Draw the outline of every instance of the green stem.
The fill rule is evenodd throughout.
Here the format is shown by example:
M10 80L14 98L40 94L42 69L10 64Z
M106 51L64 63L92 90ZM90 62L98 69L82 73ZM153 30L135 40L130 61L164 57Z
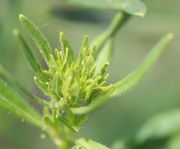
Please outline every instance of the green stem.
M58 149L70 149L76 139L76 133L73 129L69 128L66 124L60 121L56 116L52 118L53 117L49 118L48 117L49 113L46 113L47 117L45 119L44 117L45 125L45 126L43 130L44 131L46 132L56 146L57 148Z
M110 37L111 36L115 36L120 28L123 26L130 17L130 15L126 13L122 12L124 13L118 13L114 18L112 22L107 31Z
M53 138L53 141L54 143L57 147L57 149L69 149L69 143L67 141L60 138Z
M69 149L70 144L68 140L60 136L58 131L51 126L48 126L48 128L46 130L47 133L50 137L54 144L57 148L58 149Z
M112 22L106 31L101 34L94 39L91 45L93 46L96 45L96 55L98 55L104 45L108 39L115 36L120 28L125 24L130 17L130 15L123 12L117 14L116 15L112 21Z

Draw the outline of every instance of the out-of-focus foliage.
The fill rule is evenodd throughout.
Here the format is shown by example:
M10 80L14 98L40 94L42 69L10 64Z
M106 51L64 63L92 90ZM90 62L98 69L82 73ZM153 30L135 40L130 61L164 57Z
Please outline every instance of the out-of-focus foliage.
M13 44L14 44L12 35L12 31L13 27L17 24L17 20L16 17L18 13L17 12L18 9L21 9L22 4L22 0L1 0L0 3L0 52L1 50L0 59L3 59L1 60L5 61L5 57L9 54L8 53L12 52L16 53L12 50L14 48ZM17 58L11 57L12 59L12 60Z
M112 10L125 11L127 13L134 15L140 16L144 16L146 11L146 9L143 3L139 0L110 0L112 1L105 0L101 1L103 0L90 0L92 1L86 0L64 0L75 5L77 5L83 7L87 7L101 9L107 9Z
M141 149L145 148L150 149L150 148L157 149L161 148L166 149L177 149L180 147L179 140L178 141L180 134L180 126L179 113L179 109L175 109L169 111L158 114L151 118L144 124L143 124L142 128L138 130L132 138L129 138L124 141L123 140L119 140L114 143L112 147L114 149L128 148Z
M160 114L159 114L155 116L149 120L148 121L142 128L138 133L136 137L136 141L140 143L144 142L148 140L157 139L162 139L167 137L171 137L179 134L180 132L180 111L179 109L175 109L175 110L170 111Z
M86 139L82 138L78 140L76 145L73 147L71 148L74 149L110 149L108 148L103 145L98 143L91 140Z

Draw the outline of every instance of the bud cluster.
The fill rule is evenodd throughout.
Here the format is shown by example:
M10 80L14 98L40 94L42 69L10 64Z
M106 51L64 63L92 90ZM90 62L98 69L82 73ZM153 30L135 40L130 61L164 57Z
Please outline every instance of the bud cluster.
M89 104L93 99L93 98L104 92L109 90L113 87L110 85L105 87L106 79L108 78L108 74L106 74L106 69L108 64L105 64L99 73L96 70L96 66L94 56L94 48L88 48L88 38L89 37L85 36L82 43L79 54L75 60L74 53L72 48L67 40L62 33L60 33L61 45L61 50L55 49L54 56L52 54L50 57L49 70L43 70L45 80L40 79L39 77L35 77L35 81L38 86L43 92L46 95L52 98L53 101L58 102L60 106L79 107Z

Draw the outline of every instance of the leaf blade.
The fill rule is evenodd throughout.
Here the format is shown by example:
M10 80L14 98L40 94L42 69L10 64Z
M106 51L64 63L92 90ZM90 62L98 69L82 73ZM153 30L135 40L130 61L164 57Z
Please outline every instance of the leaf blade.
M60 32L60 42L62 50L65 56L67 53L67 61L70 65L73 61L74 59L74 54L73 49L70 44L69 42L64 35L63 32Z
M21 14L19 15L19 19L22 25L26 31L31 37L36 44L43 56L47 64L49 64L51 59L51 49L50 45L45 37L34 23L31 22L28 18Z
M102 105L108 100L112 97L111 92L106 94L100 95L97 97L87 106L82 107L78 108L71 108L72 112L77 115L82 115L87 114L93 111Z
M110 62L112 55L113 51L114 39L110 38L106 43L99 54L96 60L96 67L97 65L96 70L97 72L101 72L100 71L104 65L105 64Z
M158 59L165 48L173 38L174 36L171 32L164 37L164 38L160 40L157 44L149 53L145 58L142 63L135 71L131 73L123 79L114 84L115 86L115 90L113 94L113 96L115 96L119 94L121 94L127 91L133 87L141 81L153 65Z
M25 56L28 61L28 62L32 69L42 80L46 80L45 76L42 74L42 69L40 64L36 58L35 57L31 49L23 37L18 30L15 29L14 32L14 34L20 43L22 47L23 52Z
M25 102L21 96L20 96L11 88L3 81L0 78L0 106L15 114L18 117L25 120L33 125L37 127L42 128L43 124L43 122L40 116L37 111L30 106Z
M104 0L86 0L65 0L68 2L81 7L86 7L99 9L114 10L123 11L132 15L143 16L144 16L146 12L146 8L144 4L144 3L139 0L110 0L112 1Z
M76 146L75 146L71 149L83 149L81 148L86 149L109 149L109 148L101 144L94 141L87 139L81 138L76 141Z
M121 80L114 84L113 83L114 89L108 92L97 97L87 106L86 106L79 108L73 108L70 110L72 110L74 114L87 114L91 112L103 104L112 97L123 93L129 90L137 84L143 79L145 75L148 71L153 65L156 62L160 55L171 40L173 39L174 35L171 33L169 33L169 34L159 41L158 43L150 52L145 58L141 65L133 72Z
M16 80L14 80L12 76L6 71L2 65L0 65L0 77L7 82L16 89L20 92L22 93L31 100L32 100L43 105L47 105L47 102L44 100L32 94L18 83Z

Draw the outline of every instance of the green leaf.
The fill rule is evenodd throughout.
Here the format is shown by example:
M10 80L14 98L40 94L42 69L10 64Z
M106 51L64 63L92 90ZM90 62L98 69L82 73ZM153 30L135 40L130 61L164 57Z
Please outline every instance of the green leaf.
M104 104L104 103L112 97L112 92L108 92L108 93L100 95L93 99L93 101L87 106L82 107L78 108L71 108L71 109L74 114L81 115L87 114L93 111L97 108Z
M32 23L29 19L24 16L25 15L20 14L19 17L20 21L22 24L22 25L24 28L34 41L42 54L45 59L48 65L50 62L51 58L50 54L51 56L51 48L47 40L35 24Z
M13 78L4 68L1 64L0 67L0 77L7 82L21 93L22 93L31 100L32 100L43 105L47 105L47 102L44 100L40 98L35 96L35 95L32 94L27 90L23 87L15 80Z
M66 54L67 56L67 61L70 65L74 60L74 55L73 50L68 40L67 40L62 32L60 32L60 38L61 48L65 56Z
M159 42L150 52L145 58L141 65L133 72L127 76L123 79L114 84L114 89L113 89L110 91L98 96L87 106L86 106L79 108L72 108L73 113L76 114L86 114L93 111L94 110L104 104L107 100L111 99L111 97L116 96L128 91L129 90L139 83L157 60L169 42L173 39L174 35L171 33L170 33L167 35L161 40Z
M104 65L105 64L110 62L112 55L114 42L113 44L113 40L114 41L111 37L106 43L104 46L104 47L99 54L96 60L96 67L97 65L96 70L97 72L101 72L100 71Z
M146 9L145 5L139 0L65 0L65 1L81 7L85 7L101 9L115 10L119 11L123 11L132 15L143 16L145 15Z
M80 139L78 139L76 143L76 147L75 145L72 149L109 149L109 148L103 145L98 143L91 140L86 139L82 138Z
M145 58L141 65L133 72L131 73L123 79L116 83L115 86L115 90L113 94L113 96L115 96L119 94L121 94L129 90L139 83L144 77L153 65L158 59L165 48L172 39L173 39L174 35L171 33L170 33L167 35L157 43L157 44L150 52Z
M148 140L155 139L162 139L168 137L170 137L180 132L180 109L176 109L156 115L147 121L143 127L139 130L135 138L136 138L136 142L141 143L142 143Z
M38 61L35 57L32 51L23 37L18 30L15 29L14 32L14 34L17 38L21 44L22 45L22 49L29 63L29 64L36 74L43 80L47 80L43 74L42 73L41 65L40 65Z
M7 85L4 81L0 80L0 106L4 108L10 112L11 112L21 119L26 121L37 127L42 128L43 126L43 122L40 115L39 116L38 112L25 102L22 97L17 94L14 90Z

